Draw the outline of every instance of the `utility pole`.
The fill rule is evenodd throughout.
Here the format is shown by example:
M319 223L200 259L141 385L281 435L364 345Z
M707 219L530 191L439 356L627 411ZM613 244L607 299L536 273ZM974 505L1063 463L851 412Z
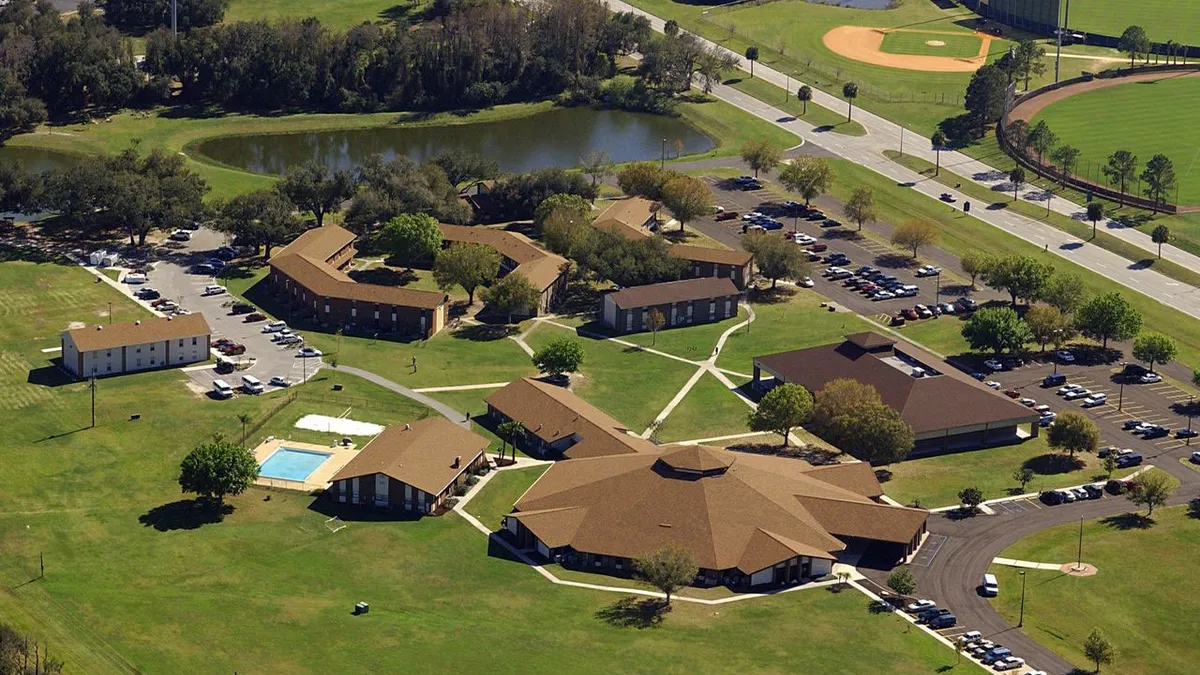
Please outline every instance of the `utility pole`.
M1080 522L1078 546L1077 555L1077 564L1075 568L1076 572L1082 570L1081 557L1082 546L1083 526L1083 517L1080 517Z
M660 164L660 168L665 168L665 162L666 146L667 140L664 136L662 139L662 152Z
M1026 584L1026 572L1023 570L1019 572L1022 583L1022 588L1018 628L1023 627L1023 617L1025 600Z
M91 393L91 428L96 427L95 418L95 404L96 382L96 372L93 367L89 389L90 388Z
M903 125L900 128L900 156L903 157L904 129Z
M109 324L111 325L113 321L112 304L111 300L108 303L108 314Z
M1190 446L1192 435L1191 436L1192 428L1192 419L1194 415L1194 410L1196 399L1194 396L1189 396L1188 403L1188 436L1184 445Z
M788 102L790 94L790 74L785 72L785 104Z
M1125 373L1126 362L1121 362L1122 371L1120 376L1119 393L1118 411L1121 411L1123 406L1123 389L1126 377L1127 377Z

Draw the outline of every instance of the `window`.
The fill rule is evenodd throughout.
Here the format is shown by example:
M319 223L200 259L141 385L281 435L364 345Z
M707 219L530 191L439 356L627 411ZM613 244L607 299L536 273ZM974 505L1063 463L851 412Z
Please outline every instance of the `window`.
M111 358L112 354L111 350L107 350L109 351L106 351L106 358Z
M138 347L136 350L137 353L140 354L142 350L141 347Z
M183 347L184 345L184 340L180 338L178 347ZM193 339L194 341L194 338Z
M192 340L192 345L195 346L197 345L197 341L198 339L197 337L193 337Z
M357 309L356 307L352 307L351 312L351 316L356 318L357 314Z
M327 302L324 306L324 310L326 314L330 313L330 307L328 303Z
M110 364L106 364L106 372L111 372L112 368L112 365Z
M154 352L155 350L155 345L151 345L149 349L150 352Z

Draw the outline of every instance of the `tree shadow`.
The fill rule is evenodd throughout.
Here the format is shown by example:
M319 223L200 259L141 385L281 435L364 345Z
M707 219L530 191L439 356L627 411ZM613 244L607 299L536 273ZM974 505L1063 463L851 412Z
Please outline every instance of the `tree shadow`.
M891 605L884 601L869 600L867 604L867 609L869 614L876 615L891 614L895 611Z
M906 254L891 252L877 255L874 262L879 268L898 269L904 269L914 267L917 260Z
M1065 454L1057 453L1048 453L1029 458L1021 466L1030 469L1036 474L1043 475L1051 475L1069 473L1085 468L1085 461L1078 457L1071 457Z
M236 509L232 504L204 499L184 499L154 507L137 518L141 524L161 532L181 530L194 530L204 525L219 523Z
M881 483L885 483L890 481L893 477L893 472L889 470L880 468L882 469L875 469L874 471L877 481Z
M1190 500L1188 504L1187 515L1189 518L1196 519L1200 519L1200 498Z
M1143 530L1148 529L1154 525L1156 521L1152 517L1138 513L1127 513L1111 516L1101 519L1102 523L1115 529L1123 531L1134 530Z
M386 267L378 267L364 270L354 270L347 273L350 278L359 283L389 286L404 286L418 280L418 276L415 271L408 269L399 270Z
M646 629L660 626L666 613L671 611L671 606L667 604L664 599L656 598L637 598L633 596L627 596L610 605L599 610L594 614L597 618L614 627Z
M783 304L789 302L798 293L797 289L790 287L761 288L755 287L747 288L747 295L748 299L751 303L762 304Z
M452 337L456 339L463 339L475 342L488 342L506 338L518 332L518 327L510 324L480 324L476 325L469 325L453 332Z

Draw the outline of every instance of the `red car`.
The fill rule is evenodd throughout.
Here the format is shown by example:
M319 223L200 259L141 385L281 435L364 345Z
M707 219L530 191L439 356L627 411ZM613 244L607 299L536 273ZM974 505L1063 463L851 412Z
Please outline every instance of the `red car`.
M1004 393L1007 397L1015 399L1020 397L1020 392L1014 389L1009 389L1004 391Z
M912 308L902 310L901 314L908 320L918 320L920 317L918 313Z
M232 345L233 341L227 338L221 338L214 340L210 343L210 347L221 349L227 345Z
M249 314L244 318L244 323L251 323L265 320L266 316L264 314L257 312Z
M828 245L823 243L815 243L817 244L812 244L807 247L807 250L817 253L823 252L828 249Z
M739 218L740 216L738 212L727 211L716 214L715 219L717 222L722 221L733 220Z

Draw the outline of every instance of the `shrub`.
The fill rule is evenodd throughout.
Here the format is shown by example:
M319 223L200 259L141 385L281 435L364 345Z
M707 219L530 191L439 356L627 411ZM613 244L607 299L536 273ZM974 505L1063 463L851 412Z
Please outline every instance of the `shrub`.
M469 490L469 486L465 484L459 484L454 487L452 491L452 495L456 497L464 496Z

